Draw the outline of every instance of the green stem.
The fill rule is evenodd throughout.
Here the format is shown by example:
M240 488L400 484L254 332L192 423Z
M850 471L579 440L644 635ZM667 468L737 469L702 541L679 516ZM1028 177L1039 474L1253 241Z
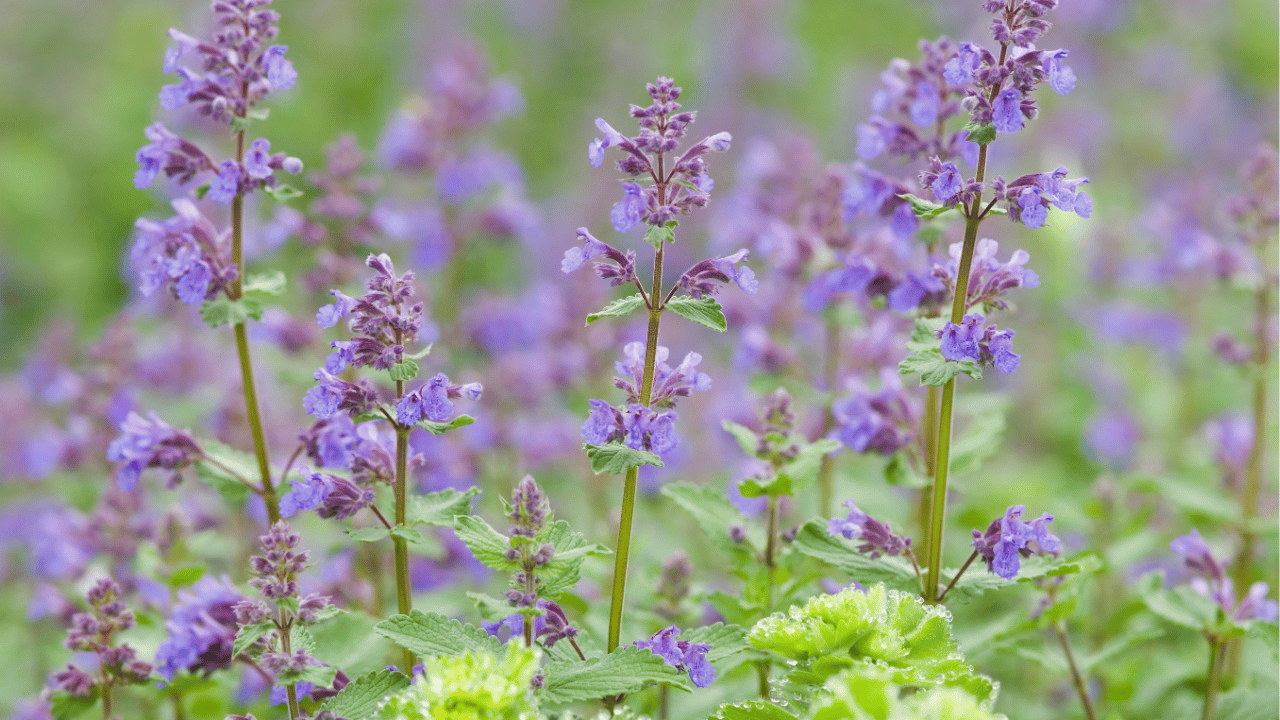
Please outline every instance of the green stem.
M104 683L103 686L101 695L103 716L103 720L111 720L112 716L112 706L111 687L109 683Z
M1223 641L1215 636L1209 636L1210 650L1208 680L1202 713L1202 720L1213 720L1216 713L1217 701L1224 663Z
M1256 295L1255 323L1257 338L1254 361L1253 406L1254 441L1250 452L1241 499L1243 521L1242 544L1237 561L1235 583L1238 592L1245 592L1252 578L1252 565L1255 553L1256 534L1250 521L1257 516L1261 482L1261 469L1268 409L1267 398L1267 371L1270 361L1269 334L1265 329L1272 315L1271 305L1275 287L1265 278Z
M825 437L835 426L833 407L835 397L839 363L840 326L834 317L828 317L826 325L826 341L824 363L825 390L828 394L823 409L823 424L819 437ZM820 497L819 502L819 511L822 517L832 517L834 503L834 455L830 453L822 456L820 463L819 478Z
M250 428L262 483L261 494L266 506L269 523L274 524L280 520L278 497L272 480L264 431L258 405L245 323L241 322L233 326L241 372L246 411L246 418ZM238 300L242 295L245 272L243 257L243 196L238 192L231 202L232 224L232 263L237 269L237 277L228 286L227 293L231 300ZM245 151L245 131L241 130L236 135L236 161L243 163Z
M1082 703L1088 720L1096 720L1097 716L1091 699L1089 695L1086 683L1078 668L1064 622L1060 620L1053 626L1058 639L1064 651L1072 677L1073 684Z
M935 386L928 386L924 410L924 416L921 421L921 454L923 461L923 469L925 477L933 477L936 471L937 435L939 411L939 389ZM931 498L927 487L923 487L918 490L917 521L920 531L920 547L924 554L918 559L927 565L929 561L929 533Z
M624 482L624 488L615 558L614 577L612 587L607 652L612 652L619 646L628 559L635 505L638 467L628 469ZM649 407L656 362L660 319L664 308L656 306L650 308L640 403ZM661 297L664 246L660 246L656 253L650 297L655 299Z
M397 527L406 525L407 513L407 462L409 429L397 428L396 443L395 523ZM393 535L398 606L399 614L409 615L412 608L407 542L403 537ZM411 675L414 662L414 654L407 649L403 649L403 670L407 675Z
M281 649L286 657L291 655L290 627L284 621L284 610L278 610L277 621L278 633L281 640ZM286 686L286 695L290 720L297 720L301 715L297 697L295 685L291 683Z

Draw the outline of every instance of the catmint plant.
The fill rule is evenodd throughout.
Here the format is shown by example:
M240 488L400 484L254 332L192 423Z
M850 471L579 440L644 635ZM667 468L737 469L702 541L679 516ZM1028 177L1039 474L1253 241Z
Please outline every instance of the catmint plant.
M739 264L747 258L747 250L695 264L667 289L663 285L664 255L667 243L674 242L678 216L706 206L715 183L708 174L707 153L728 151L732 137L724 131L707 137L676 154L697 113L681 110L681 89L668 77L646 86L652 102L646 107L632 105L630 116L638 120L639 134L628 138L601 118L595 122L602 135L588 145L588 158L593 168L602 165L607 148L615 148L624 154L616 169L630 179L622 183L623 197L613 207L610 217L616 233L627 233L639 226L646 227L644 240L655 249L652 280L647 290L635 271L635 251L623 252L595 238L586 227L578 230L579 245L566 250L560 268L566 273L574 272L593 259L596 273L612 285L634 284L639 294L615 301L587 318L589 323L601 317L623 316L644 307L648 313L647 340L628 346L626 363L618 365L620 374L632 376L615 381L630 394L625 409L619 409L602 400L592 400L592 412L582 430L594 471L614 474L626 471L612 590L608 648L612 652L619 644L638 470L641 464L661 465L660 452L674 446L674 411L658 415L651 406L668 401L690 390L709 387L710 379L694 370L702 356L690 352L680 367L668 373L660 367L659 324L666 309L711 329L722 331L728 327L719 304L711 297L721 285L732 282L751 294L759 288L752 270Z
M56 692L64 695L63 700L84 707L101 700L103 718L113 718L113 691L119 687L142 684L151 679L154 666L137 658L136 649L112 636L130 629L136 625L136 616L119 598L122 589L113 579L103 578L95 583L85 595L92 611L75 613L64 646L70 650L95 654L98 668L92 674L69 662L66 668L52 674L51 683Z
M146 296L165 286L181 302L201 306L201 315L213 328L227 323L233 326L243 385L247 420L250 425L260 478L252 490L265 501L269 521L274 523L280 516L250 358L246 321L263 317L263 298L282 291L283 274L249 277L244 268L244 197L258 189L284 199L292 194L278 179L277 172L300 173L302 161L271 149L271 142L262 136L249 141L248 130L253 121L265 119L267 112L256 107L270 92L291 88L298 75L285 53L288 47L272 43L278 35L279 14L267 8L271 0L227 0L213 3L214 38L206 42L171 28L176 46L167 50L162 69L177 76L179 83L162 87L159 102L168 110L187 108L229 128L234 140L234 157L219 161L157 122L145 131L150 143L138 151L135 184L140 190L151 186L161 171L180 187L199 182L196 195L230 207L230 227L220 229L192 199L189 187L172 203L177 215L161 222L139 219L131 259L140 279L139 290Z

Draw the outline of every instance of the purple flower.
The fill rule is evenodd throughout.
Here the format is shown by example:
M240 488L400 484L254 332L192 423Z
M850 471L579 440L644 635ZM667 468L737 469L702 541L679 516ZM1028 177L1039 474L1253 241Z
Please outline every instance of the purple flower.
M856 151L859 157L865 160L873 159L883 153L887 146L887 141L881 127L865 124L861 124L856 128L857 136Z
M992 522L984 534L976 529L972 531L974 549L986 563L990 571L1006 579L1013 579L1020 570L1020 558L1034 554L1043 555L1060 553L1061 543L1057 537L1048 532L1047 523L1053 520L1053 516L1046 513L1030 523L1022 522L1021 517L1025 509L1024 505L1015 505L1008 508L1005 514Z
M335 486L335 477L327 474L313 473L303 467L299 472L300 477L290 477L290 483L293 489L281 497L279 503L280 517L291 517L301 511L313 510L320 507Z
M629 231L638 224L647 205L644 191L636 182L623 182L624 195L621 201L615 204L611 212L611 218L615 231L622 233Z
M909 113L912 120L916 125L924 127L932 127L937 121L939 106L941 102L941 97L937 87L926 81L918 81L915 86L916 98L911 105Z
M218 174L209 185L207 196L212 200L223 203L229 203L235 198L239 191L239 184L241 180L241 168L234 160L227 159L219 167Z
M289 89L297 79L297 73L290 61L284 58L284 54L287 50L287 46L274 45L269 47L263 57L268 81L274 89Z
M341 318L350 313L357 303L356 299L346 295L337 289L329 291L336 299L333 304L323 306L316 312L316 320L318 325L323 328L330 328L335 326ZM348 357L345 362L350 362L352 358ZM341 372L340 368L335 372Z
M188 182L198 173L213 169L213 164L206 154L193 144L173 134L160 123L155 123L145 129L144 134L151 142L138 150L135 157L139 167L134 176L135 186L141 190L151 186L160 171L182 183Z
M1016 88L1006 88L998 94L993 104L992 119L997 131L1008 134L1015 133L1025 125L1025 118L1021 107L1022 95Z
M913 310L924 300L945 290L943 283L930 272L920 273L908 271L903 276L900 282L891 289L887 295L887 302L890 309L896 312L909 312Z
M719 288L719 284L727 283L731 281L738 285L740 289L750 294L758 293L759 286L754 272L748 267L737 267L738 263L745 261L749 256L749 251L744 248L729 256L701 261L687 270L677 282L677 286L683 288L693 297L700 298L706 295L714 295Z
M940 202L946 205L952 204L953 199L963 190L963 182L956 165L949 161L942 164L942 171L931 185L931 189Z
M197 581L190 589L178 591L178 601L165 624L168 637L159 647L155 658L156 672L172 683L178 671L185 669L206 674L230 667L237 626L235 606L246 599L225 576L218 578L207 576Z
M620 418L616 410L604 400L594 399L588 401L591 409L581 428L581 432L584 442L593 445L599 445L609 443L619 434Z
M177 299L189 304L200 304L222 289L236 273L234 266L224 267L218 259L221 247L218 231L190 200L180 199L172 202L177 215L159 223L143 218L136 222L137 237L130 254L131 263L139 277L139 291L148 296L167 284Z
M952 85L962 85L972 82L974 78L974 71L980 63L980 57L973 44L965 41L959 45L958 53L945 64L943 74L945 80Z
M123 462L116 475L118 485L123 491L130 492L135 488L141 472L147 468L157 467L177 471L204 456L203 452L188 431L175 429L163 421L154 413L149 413L149 421L134 412L130 412L120 427L121 435L112 440L107 450L107 459L112 462Z
M605 147L622 145L627 139L600 117L595 122L598 129L604 134L604 138L597 138L588 145L588 157L592 167L599 167L603 161Z
M969 360L980 361L981 355L978 343L982 335L982 324L986 318L976 313L964 316L960 325L948 322L941 332L941 353L945 359L955 361Z
M1070 67L1061 65L1061 60L1068 55L1068 51L1061 49L1044 54L1043 69L1046 74L1049 85L1060 95L1066 95L1072 91L1076 81L1076 77Z
M687 672L694 685L698 687L708 687L715 679L717 673L705 656L711 649L711 645L675 639L681 632L676 626L672 625L655 633L650 639L633 642L635 647L649 650L654 654L662 658L666 664L675 667L681 672Z
M856 539L862 542L857 548L858 552L868 553L873 560L883 554L894 556L909 552L912 539L894 534L889 523L882 523L859 510L853 500L847 500L844 504L850 509L846 518L831 518L828 525L828 533L833 536L841 536L847 539Z
M264 179L271 176L273 171L270 165L273 156L269 153L270 143L266 138L258 138L253 141L245 157L245 171L251 178Z
M650 450L660 456L664 456L676 447L678 440L674 428L674 424L678 416L675 411L669 411L653 418L649 424L650 440Z
M1020 355L1012 352L1012 338L1016 333L1008 328L992 334L988 341L988 347L993 359L993 364L1001 374L1008 374L1014 372L1019 365Z
M832 403L833 418L836 425L829 436L841 441L845 448L858 453L874 452L886 456L891 456L915 437L918 411L913 400L905 390L898 374L890 369L881 372L881 390L875 393L859 380L851 381L852 396Z

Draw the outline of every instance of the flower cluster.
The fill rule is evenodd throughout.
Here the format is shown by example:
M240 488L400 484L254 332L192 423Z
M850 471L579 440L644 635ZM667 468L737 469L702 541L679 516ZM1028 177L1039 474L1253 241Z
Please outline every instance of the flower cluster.
M861 544L856 548L860 552L867 553L874 559L883 554L893 555L910 554L912 542L910 538L894 534L889 523L883 523L862 512L851 499L844 502L850 513L844 518L836 517L829 519L828 532L831 536L841 536L847 539L857 539Z
M1008 304L1000 296L1017 287L1036 288L1040 285L1037 273L1025 267L1031 256L1024 250L1015 250L1004 264L995 258L1000 245L994 240L985 238L977 241L974 250L965 300L965 309L982 306L988 309L1007 310ZM954 293L963 247L963 243L954 243L949 246L950 261L942 273L935 266L935 275L940 279L950 293Z
M675 667L680 671L688 674L693 684L698 687L707 687L715 680L716 670L706 656L711 649L710 644L700 643L693 643L687 640L677 640L680 631L676 626L672 625L655 633L651 638L634 642L634 646L641 649L647 649L664 660L667 665Z
M246 599L225 576L219 579L207 576L202 578L189 589L178 592L178 602L164 625L169 637L158 647L155 659L157 673L171 683L180 669L207 675L214 671L230 667L233 661L233 647L237 630L236 605Z
M709 259L698 262L683 274L675 286L698 300L705 295L714 295L722 284L733 282L741 289L750 294L757 294L759 286L753 270L747 266L738 267L738 263L745 261L749 255L748 249L741 249L735 253L721 258Z
M597 445L620 441L634 449L644 449L662 455L674 449L678 441L673 429L678 414L672 409L660 414L654 408L674 408L677 398L690 396L693 391L710 390L712 378L696 369L702 359L700 354L690 351L675 369L666 363L669 356L669 348L658 346L655 356L655 368L648 407L640 403L645 359L645 345L639 342L631 342L624 347L624 360L614 362L619 376L614 377L614 385L628 394L627 404L623 409L615 408L604 400L594 399L589 402L591 410L581 429L582 437L587 444Z
M1009 329L999 330L995 324L984 326L985 316L978 314L969 314L964 316L959 325L949 322L936 334L941 340L941 354L945 359L953 361L971 360L982 365L992 365L1003 374L1014 372L1020 364L1020 356L1012 351L1012 342L1015 332Z
M229 254L224 237L190 199L180 198L171 203L177 215L159 222L141 218L136 222L136 238L130 253L130 262L139 279L139 290L146 297L162 287L167 287L175 298L186 304L198 305L214 297L239 276L239 269L225 258Z
M729 133L723 132L707 137L690 147L667 167L665 163L666 155L675 151L695 118L696 112L682 112L677 100L682 90L669 78L660 77L655 84L646 85L652 101L648 107L631 106L631 117L638 119L639 133L633 137L625 137L601 118L595 124L605 137L595 139L588 145L588 158L594 168L603 162L605 148L617 147L627 154L617 164L619 171L632 177L648 175L654 183L646 187L634 182L623 182L623 198L612 208L611 219L616 232L627 232L643 221L651 226L664 227L679 215L707 204L714 182L707 174L706 153L728 151L731 140Z
M446 422L453 416L453 407L452 398L464 397L472 401L478 400L483 392L483 386L479 383L456 384L450 382L449 378L441 372L436 375L416 390L405 395L397 404L397 420L403 425L412 425L424 417L431 422Z
M88 695L96 689L108 691L112 686L145 683L152 675L152 665L136 658L136 651L126 643L115 645L111 635L132 628L136 622L135 614L117 597L122 593L119 585L111 578L103 578L93 585L86 596L93 611L76 613L64 644L70 650L96 653L100 676L96 677L69 663L66 669L54 673L51 678L54 687L76 696Z
M1276 601L1267 599L1269 584L1261 581L1252 584L1247 595L1237 604L1232 579L1226 575L1227 561L1215 558L1212 551L1196 529L1171 541L1170 549L1182 557L1187 567L1199 574L1189 583L1195 591L1211 599L1222 607L1227 616L1237 621L1259 620L1275 622L1280 614L1280 608Z
M609 280L611 285L615 286L636 281L635 268L635 254L632 250L624 253L594 237L586 227L577 228L577 236L583 243L582 247L573 247L566 251L561 262L561 271L567 274L581 268L588 260L603 255L614 264L599 262L594 263L594 269L601 278Z
M992 521L985 533L974 528L972 545L976 554L985 561L989 570L1003 578L1010 579L1016 577L1020 567L1020 557L1027 557L1032 554L1043 555L1055 555L1061 551L1061 541L1047 530L1047 523L1055 518L1048 512L1029 523L1022 521L1021 517L1026 508L1022 505L1015 505L1008 508L1004 515Z
M122 490L130 492L135 488L142 471L148 468L160 468L175 471L168 484L175 485L180 478L179 471L204 456L203 451L187 430L177 430L163 421L154 413L149 413L149 420L131 411L120 427L121 434L110 443L107 452L107 459L112 462L125 463L116 471L116 480Z
M918 401L906 391L897 372L891 368L881 368L881 388L875 392L858 378L849 380L850 397L834 402L831 409L836 424L829 436L841 441L846 448L858 453L875 452L885 456L891 456L915 438L920 417Z
M1033 229L1043 227L1047 218L1047 212L1050 205L1069 212L1073 212L1083 218L1090 218L1092 211L1092 199L1077 187L1090 181L1085 177L1067 180L1068 170L1062 165L1050 172L1025 175L1008 182L998 176L992 183L993 197L995 201L1003 201L1011 219Z

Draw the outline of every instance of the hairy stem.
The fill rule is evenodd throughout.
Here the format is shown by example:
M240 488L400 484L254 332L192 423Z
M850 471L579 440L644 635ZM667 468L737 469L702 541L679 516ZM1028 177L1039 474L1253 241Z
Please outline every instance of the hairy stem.
M935 386L927 386L923 418L920 423L921 457L925 477L934 477L936 470L937 435L939 412L939 389ZM931 510L931 499L928 487L923 487L918 490L917 521L920 532L920 547L924 553L919 559L927 565L929 561L929 553L930 539L929 530Z
M407 491L407 462L409 429L397 429L396 441L395 525L402 526L406 525ZM399 614L408 615L412 609L407 542L403 537L393 535L398 606ZM403 652L404 673L411 676L414 662L414 654L405 648Z
M607 652L615 650L619 645L628 560L638 477L638 467L631 467L625 477L612 587ZM644 367L642 379L640 403L648 408L650 401L656 362L660 319L664 308L653 307L649 309L649 316ZM664 246L660 246L656 253L650 297L655 298L661 297Z
M273 524L280 520L279 502L271 475L267 447L258 405L245 323L241 321L233 326L241 372L247 419L251 432L262 484L261 495L266 505L269 523ZM231 202L232 224L232 262L237 270L237 277L228 285L227 292L232 301L239 299L243 291L243 280L245 273L243 259L243 196L238 192ZM245 151L245 131L241 130L236 135L236 161L243 163Z
M290 627L284 622L284 614L283 610L278 610L277 619L277 625L283 653L286 657L291 655ZM289 716L290 720L298 720L301 716L295 685L291 683L286 686L286 694Z
M1065 654L1072 677L1073 684L1084 708L1088 720L1097 720L1097 716L1091 699L1089 695L1087 685L1078 668L1064 622L1060 620L1054 625L1055 632Z

